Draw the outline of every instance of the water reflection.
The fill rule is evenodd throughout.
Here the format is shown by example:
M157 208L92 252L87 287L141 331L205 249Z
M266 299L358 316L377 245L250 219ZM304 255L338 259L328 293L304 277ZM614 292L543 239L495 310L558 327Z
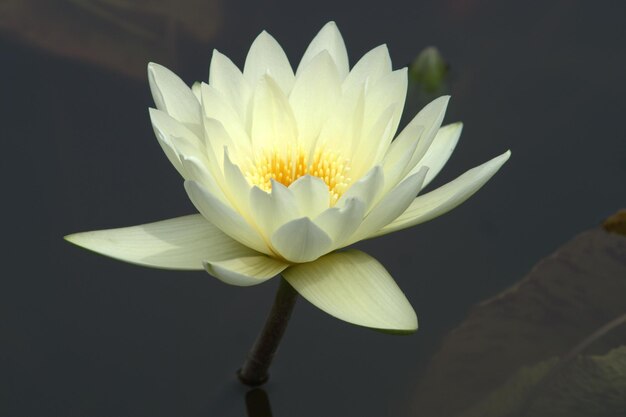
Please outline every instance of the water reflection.
M247 392L245 398L246 408L248 417L272 417L271 408L269 398L267 394L263 389L259 388L255 388Z

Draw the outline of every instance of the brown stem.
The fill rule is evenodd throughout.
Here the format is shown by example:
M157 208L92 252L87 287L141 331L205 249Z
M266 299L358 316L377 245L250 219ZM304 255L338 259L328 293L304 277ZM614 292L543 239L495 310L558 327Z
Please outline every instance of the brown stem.
M274 302L264 327L255 342L238 374L240 381L244 384L251 386L256 386L264 384L269 378L268 370L287 326L290 317L296 302L298 294L285 279L280 277L280 285L276 294Z

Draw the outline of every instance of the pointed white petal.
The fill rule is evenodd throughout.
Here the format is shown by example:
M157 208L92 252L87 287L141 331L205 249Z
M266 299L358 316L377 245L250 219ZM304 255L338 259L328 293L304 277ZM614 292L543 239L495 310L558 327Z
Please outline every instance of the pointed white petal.
M238 150L249 148L250 144L250 139L245 126L244 122L233 108L228 102L223 94L213 87L203 82L201 88L202 104L203 112L205 119L214 119L218 121L226 132L231 141L238 146ZM218 151L215 155L219 155Z
M405 332L414 332L417 328L417 318L411 305L393 279L380 263L370 256L360 251L351 250L349 251L332 253L311 263L296 265L283 272L285 279L307 300L330 315L353 324L378 329Z
M327 184L320 178L309 175L305 175L293 182L289 187L294 197L301 216L314 218L323 211L329 208L330 204L330 196Z
M441 215L461 204L477 191L489 180L510 157L510 150L503 154L483 164L468 171L449 183L430 192L416 198L410 205L405 212L388 225L370 237L379 236L416 225L425 222Z
M275 39L264 30L254 41L247 55L244 67L244 76L253 88L264 76L268 75L273 78L285 94L288 94L293 86L294 78L293 70L284 51Z
M333 249L345 246L345 243L348 239L356 231L363 220L366 208L365 203L357 198L349 198L346 202L343 207L333 207L326 210L314 219L314 223L326 232L330 236L333 241Z
M232 162L229 155L228 149L225 149L224 154L224 175L226 182L226 189L229 199L240 214L250 220L248 214L250 209L249 202L249 196L251 188L252 188L242 173L239 167Z
M247 115L247 107L252 93L252 89L240 70L230 59L214 49L210 65L209 85L220 91L239 116L243 124L246 125Z
M190 199L194 205L205 218L218 227L225 233L242 244L262 253L271 254L270 250L257 231L238 213L230 207L220 201L203 186L197 182L189 180L185 182L185 188Z
M364 132L368 132L377 120L379 116L391 106L394 105L393 125L391 130L391 137L395 135L399 123L406 98L408 83L407 68L403 68L385 75L368 90L365 97Z
M409 164L412 168L419 162L430 146L436 134L442 123L449 100L450 96L443 96L434 100L423 108L403 130L391 144L385 157L392 161L400 158L403 153L410 147L413 142L418 141L417 147Z
M314 57L303 70L299 72L289 99L298 127L299 141L305 149L311 149L321 130L324 123L328 118L341 94L340 79L336 68L328 51L324 50Z
M65 239L77 245L101 254L124 261L140 265L166 269L197 270L203 269L203 262L207 259L222 260L237 257L255 256L257 253L229 237L199 214L195 214L137 226L114 229L78 233L66 236Z
M382 161L382 164L385 175L385 182L382 195L386 194L393 188L403 179L404 179L411 168L409 164L412 158L414 152L417 146L417 141L414 141L404 154L400 156L400 159L392 162L386 158Z
M445 165L455 148L462 131L463 124L460 122L444 126L439 129L432 143L424 155L411 172L415 172L423 167L428 167L428 172L424 181L423 187L425 187L432 181Z
M372 125L363 130L360 140L353 143L353 147L351 161L351 174L357 177L373 166L379 164L382 160L391 140L392 140L395 128L395 116L397 104L392 104L387 109L379 115L377 121Z
M354 66L345 80L342 87L345 92L367 83L368 87L375 84L383 77L392 71L392 65L388 50L386 45L381 45L366 53Z
M421 188L428 169L424 167L416 173L409 176L382 198L366 217L355 234L349 240L350 244L366 238L379 230L391 222L403 213L415 198Z
M224 204L230 204L223 191L220 182L225 183L223 178L216 180L214 176L207 167L206 161L193 157L183 157L181 159L187 178L185 179L193 180L199 183Z
M192 92L200 104L201 100L201 82L197 81L193 83L191 88Z
M200 105L191 90L181 79L168 69L156 63L150 63L148 66L148 75L150 87L157 108L167 113L175 119L185 124L192 125L200 125Z
M256 152L263 148L268 149L276 149L280 151L287 152L288 148L293 148L296 140L298 136L297 131L297 124L287 98L272 78L265 76L259 82L254 95L252 120L251 135L253 149Z
M301 216L299 212L297 203L294 196L291 191L282 184L272 180L272 189L270 194L257 187L253 187L250 193L250 206L255 223L260 230L262 230L265 236L270 237L282 225Z
M366 213L370 209L372 205L376 200L382 190L384 183L384 175L382 167L378 166L375 166L365 175L359 180L353 184L348 189L339 199L336 205L341 208L349 198L356 198L364 202L366 209Z
M208 273L228 284L240 286L249 286L259 284L277 275L289 266L289 264L263 255L255 255L257 256L242 257L219 261L208 261L204 264Z
M296 263L309 262L314 260L328 252L332 244L331 238L308 218L304 217L289 222L282 226L272 235L271 242L273 246L279 253L283 257L287 260Z
M341 81L347 76L349 69L348 54L342 37L335 23L331 21L326 24L315 37L309 45L301 60L296 73L299 75L321 51L328 51L328 52L338 72Z

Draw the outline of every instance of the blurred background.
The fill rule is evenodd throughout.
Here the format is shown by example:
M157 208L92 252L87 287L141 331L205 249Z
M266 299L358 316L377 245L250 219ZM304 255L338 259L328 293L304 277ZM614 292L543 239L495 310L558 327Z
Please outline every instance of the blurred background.
M626 408L626 335L619 319L626 311L626 239L619 216L602 229L601 223L626 205L626 139L625 134L626 6L621 2L566 0L514 2L487 0L372 1L112 0L4 0L0 2L0 133L6 144L2 166L3 270L0 280L0 414L8 416L406 416L437 417L507 415L624 416ZM152 133L147 108L152 106L145 65L152 60L169 67L189 83L207 79L211 50L216 47L242 68L249 44L265 28L281 43L294 66L317 31L329 20L335 20L343 34L352 64L373 47L386 42L396 69L410 65L412 81L404 117L408 121L426 101L440 94L453 95L445 122L464 121L464 130L456 152L432 186L438 186L510 148L513 157L487 185L459 208L426 224L357 245L386 265L417 311L421 329L411 336L391 336L339 322L300 299L264 390L249 392L234 377L268 312L278 280L246 289L227 286L203 272L176 272L145 269L95 255L66 243L61 237L72 232L140 224L195 212L174 169L169 165Z

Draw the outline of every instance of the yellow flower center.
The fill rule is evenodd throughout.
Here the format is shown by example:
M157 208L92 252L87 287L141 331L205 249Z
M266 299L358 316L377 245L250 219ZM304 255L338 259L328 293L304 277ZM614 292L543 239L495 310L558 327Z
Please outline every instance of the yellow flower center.
M343 158L338 154L319 147L310 158L302 149L282 151L276 148L271 150L265 150L257 156L255 161L249 161L245 175L249 182L267 192L271 192L271 183L272 179L288 187L292 183L306 174L322 179L328 187L331 199L331 205L334 205L347 188L351 181L349 175L350 167L349 160Z

